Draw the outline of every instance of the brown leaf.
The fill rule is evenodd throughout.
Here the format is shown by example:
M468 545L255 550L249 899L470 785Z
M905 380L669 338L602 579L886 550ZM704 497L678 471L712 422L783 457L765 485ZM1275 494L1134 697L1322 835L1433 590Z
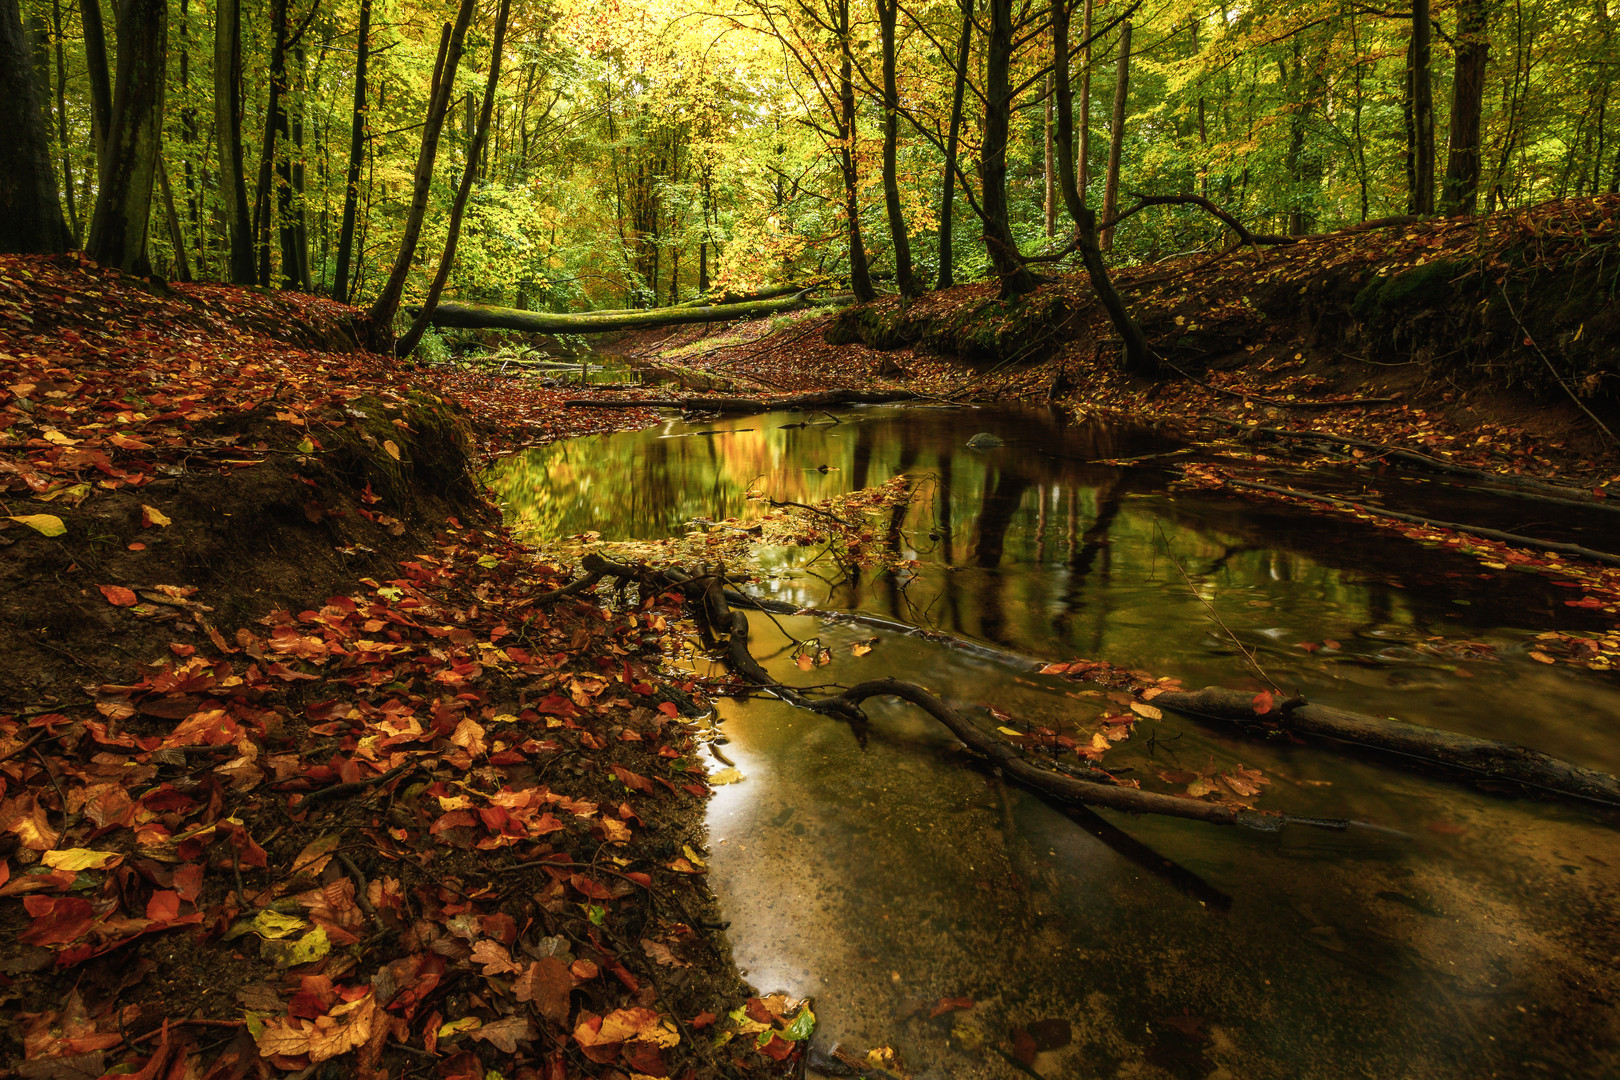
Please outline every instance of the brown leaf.
M522 967L514 962L506 947L493 940L483 939L473 945L471 955L472 962L481 966L482 974L486 977L508 973L523 971Z
M470 1033L472 1039L488 1042L504 1053L511 1054L516 1052L518 1043L532 1040L535 1036L528 1017L516 1016L485 1024Z
M513 984L514 997L520 1002L533 1002L536 1009L544 1018L558 1025L565 1024L569 1013L571 992L574 980L569 968L560 958L547 957L531 964Z

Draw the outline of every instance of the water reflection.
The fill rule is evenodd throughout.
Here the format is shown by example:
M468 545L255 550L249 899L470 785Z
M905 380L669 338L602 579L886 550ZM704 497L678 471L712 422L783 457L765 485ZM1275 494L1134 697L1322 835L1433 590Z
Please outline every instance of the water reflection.
M1027 1076L1004 1058L1017 1028L1066 1020L1073 1041L1034 1060L1040 1076L1304 1076L1615 1075L1620 842L1592 812L1497 798L1315 747L1238 741L1171 717L1109 755L1141 773L1242 761L1270 776L1269 806L1369 823L1341 836L1297 829L1266 837L1175 821L1109 817L1104 836L964 765L951 741L913 710L876 704L865 752L842 725L759 701L724 703L728 749L749 780L718 792L711 811L714 882L728 910L737 957L759 987L820 995L824 1035L858 1046L897 1045L923 1077ZM917 574L823 580L802 569L811 552L761 552L772 576L755 586L802 603L864 610L1045 656L1089 655L1203 684L1256 685L1212 609L1276 680L1318 700L1520 742L1596 767L1620 771L1620 696L1611 682L1525 659L1535 631L1587 618L1537 575L1489 573L1462 556L1286 508L1167 490L1166 473L1095 463L1163 451L1175 443L1144 429L1066 425L1049 413L864 410L822 427L790 414L591 438L530 451L491 476L514 524L548 537L595 530L612 539L676 535L694 518L752 517L749 486L803 502L906 474L917 495L886 528L885 540L922 562ZM921 680L965 711L986 703L1052 726L1086 719L1098 706L1075 686L890 633L861 660L847 646L871 635L803 618L783 621L796 636L819 634L839 659L812 678L780 658L769 665L785 682L899 676ZM773 623L753 621L762 654L785 644ZM966 996L976 1008L929 1018L939 998ZM964 446L975 431L997 433L1008 445L984 452Z

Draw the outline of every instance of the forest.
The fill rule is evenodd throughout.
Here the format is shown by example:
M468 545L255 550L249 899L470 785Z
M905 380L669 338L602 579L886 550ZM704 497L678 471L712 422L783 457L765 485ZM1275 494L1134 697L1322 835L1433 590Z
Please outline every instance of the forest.
M1041 266L1071 260L1090 207L1097 246L1116 264L1161 258L1215 241L1225 225L1186 201L1135 213L1143 198L1204 198L1261 234L1306 235L1403 214L1471 214L1617 190L1620 158L1610 106L1620 48L1608 7L1545 0L1420 2L1403 12L1350 2L1271 5L753 2L689 11L678 5L534 3L432 6L335 0L97 5L17 0L6 14L7 142L22 169L7 196L8 250L85 249L101 262L167 277L293 288L368 306L377 318L438 286L451 297L545 311L668 306L713 292L832 277L866 300L879 283L906 294L995 274L1020 290Z
M0 1080L801 1080L1620 1076L1620 187L1620 14L1605 0L1204 0L0 0Z

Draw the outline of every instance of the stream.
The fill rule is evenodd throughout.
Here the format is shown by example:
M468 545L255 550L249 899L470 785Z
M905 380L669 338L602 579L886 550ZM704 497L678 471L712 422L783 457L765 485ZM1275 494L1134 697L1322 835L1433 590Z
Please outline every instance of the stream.
M1179 820L1061 811L973 767L934 720L901 703L873 701L864 749L848 725L762 698L718 702L726 753L746 779L718 788L709 808L711 882L727 915L735 960L754 987L816 999L816 1051L892 1048L915 1077L1321 1077L1596 1076L1620 1074L1620 840L1614 811L1493 794L1320 745L1239 738L1173 714L1141 724L1103 758L1157 790L1240 764L1265 775L1261 808L1356 822L1343 832L1292 823L1270 833ZM908 570L846 578L817 547L758 549L754 590L804 606L861 611L996 647L961 651L918 636L803 617L750 616L753 650L780 681L800 686L892 676L921 682L966 714L994 726L987 705L1033 725L1089 734L1111 702L1091 685L1040 675L1008 653L1054 660L1099 659L1200 685L1262 689L1233 640L1241 641L1275 682L1323 703L1522 744L1592 767L1620 773L1620 686L1610 677L1531 658L1539 631L1610 625L1563 603L1579 595L1536 573L1488 571L1473 558L1350 522L1214 493L1170 491L1167 469L1098 464L1177 448L1149 428L1067 422L1049 411L867 408L813 427L785 412L551 443L498 463L487 477L515 529L539 541L593 531L610 540L675 536L768 511L748 490L806 503L909 475L917 493L897 519ZM1414 479L1388 484L1388 505L1593 545L1620 531L1620 518L1596 520ZM835 657L829 667L799 671L786 636L817 638ZM980 451L965 444L978 431L999 435L1006 445Z

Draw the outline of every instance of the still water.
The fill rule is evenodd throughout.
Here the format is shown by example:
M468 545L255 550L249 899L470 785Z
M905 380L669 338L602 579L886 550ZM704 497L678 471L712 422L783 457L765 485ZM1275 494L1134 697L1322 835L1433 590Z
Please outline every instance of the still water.
M1322 746L1240 740L1176 716L1142 724L1104 758L1157 790L1176 790L1170 776L1247 765L1270 779L1259 805L1297 815L1353 818L1346 833L1290 825L1272 835L1166 819L1063 813L971 767L933 721L902 704L874 702L864 749L846 725L759 699L721 702L724 749L747 779L719 789L710 807L712 882L726 909L736 961L756 987L817 998L819 1049L892 1047L916 1077L1396 1077L1620 1076L1620 844L1612 812L1493 795ZM1611 679L1527 658L1540 630L1598 625L1562 602L1573 594L1534 574L1491 572L1465 557L1320 516L1168 488L1170 474L1152 464L1098 465L1175 449L1175 441L1142 428L1067 424L1049 412L869 409L804 428L800 414L776 414L579 439L533 450L500 464L489 477L514 526L544 540L594 530L607 539L654 539L765 511L748 489L804 503L907 475L915 495L885 531L914 572L849 577L812 549L760 549L756 590L807 606L858 610L999 647L971 653L905 634L802 617L752 620L755 650L782 682L805 685L889 676L914 679L989 724L988 704L1036 725L1087 733L1107 702L1086 686L1039 675L1011 654L1103 659L1185 682L1261 689L1231 638L1240 639L1274 680L1317 701L1525 744L1590 766L1620 772L1620 691ZM786 633L830 648L834 663L805 673L792 664ZM1507 497L1472 508L1500 528L1530 513ZM1557 526L1584 542L1607 525L1565 520ZM975 432L997 433L1007 445L979 452L965 445Z

